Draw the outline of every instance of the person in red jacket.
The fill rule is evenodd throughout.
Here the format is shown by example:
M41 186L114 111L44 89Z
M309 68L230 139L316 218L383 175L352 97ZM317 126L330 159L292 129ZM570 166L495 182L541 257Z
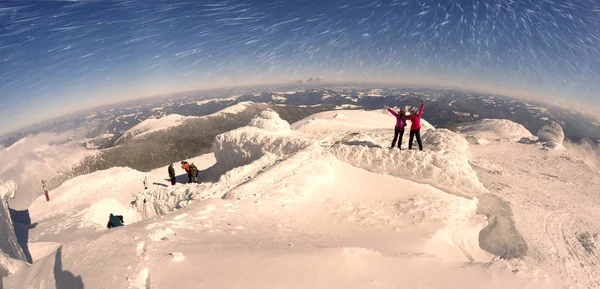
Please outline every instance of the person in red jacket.
M395 145L398 138L399 138L398 143L398 147L401 151L402 140L405 129L407 116L406 115L406 111L404 108L397 112L390 108L388 108L388 111L393 114L396 118L396 123L394 131L394 136L390 149L394 148Z
M189 163L186 161L182 161L181 163L181 167L185 170L188 176L188 183L192 183L192 177Z
M424 102L421 98L421 105L419 111L415 113L415 112L416 111L412 110L410 115L406 118L411 121L411 124L409 140L409 150L412 149L413 143L415 136L420 150L422 151L423 147L420 134L421 124L421 117L423 112L424 106Z

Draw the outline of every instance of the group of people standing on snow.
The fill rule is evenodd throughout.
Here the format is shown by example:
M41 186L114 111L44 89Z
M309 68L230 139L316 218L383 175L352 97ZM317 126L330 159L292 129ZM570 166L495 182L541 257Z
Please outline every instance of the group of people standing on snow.
M198 180L198 169L193 163L189 163L186 161L182 161L181 164L181 168L185 170L188 176L188 183L199 183ZM176 185L176 178L175 171L173 165L174 164L170 164L168 168L168 172L170 180L172 185Z
M396 124L394 132L394 137L390 149L395 147L397 139L398 148L401 150L402 140L405 130L406 125L407 125L406 121L410 119L411 123L409 138L409 150L412 149L414 138L416 138L419 148L422 152L423 148L420 132L421 126L421 116L423 112L424 102L421 98L421 103L419 111L411 110L408 115L405 108L400 109L398 112L395 111L391 108L387 108L389 112L393 114L396 118Z

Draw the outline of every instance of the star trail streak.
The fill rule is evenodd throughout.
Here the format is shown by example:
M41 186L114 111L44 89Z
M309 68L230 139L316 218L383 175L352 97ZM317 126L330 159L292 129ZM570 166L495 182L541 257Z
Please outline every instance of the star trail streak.
M542 0L521 1L511 0L441 0L371 1L361 0L201 1L93 0L51 1L4 0L0 2L0 116L22 120L26 112L39 111L39 117L47 117L59 111L73 110L99 102L107 102L143 96L154 93L200 88L209 83L235 83L250 79L269 81L289 81L307 76L351 79L396 81L421 79L431 83L499 88L527 91L548 97L597 103L600 84L600 4L597 0L558 1Z

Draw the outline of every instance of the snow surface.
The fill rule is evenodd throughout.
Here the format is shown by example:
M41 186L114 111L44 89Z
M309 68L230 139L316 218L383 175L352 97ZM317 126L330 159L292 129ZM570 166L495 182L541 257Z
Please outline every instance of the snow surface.
M30 244L38 243L36 255L43 256L43 248L60 245L57 250L3 280L5 288L72 288L75 283L88 288L398 288L597 288L600 284L598 253L585 250L597 242L600 183L600 173L566 151L544 150L541 143L491 142L485 146L469 144L462 135L423 124L424 151L388 150L395 120L391 114L380 111L339 111L320 113L289 126L272 111L259 114L248 126L219 135L213 143L214 153L191 159L201 170L201 184L169 184L166 167L145 174L126 168L114 168L74 179L53 191L57 199L49 203L39 197L30 209L32 220L39 224L30 231ZM103 228L110 212L126 215L124 227L107 230ZM151 184L147 190L143 188L142 181L147 174ZM508 260L497 258L512 254L519 258ZM177 176L185 175L180 167L175 166Z
M534 136L522 125L509 120L501 119L483 119L470 124L465 125L460 128L460 133L466 136L468 141L474 144L486 144L492 141L508 140L511 141L518 141L524 138L531 138Z

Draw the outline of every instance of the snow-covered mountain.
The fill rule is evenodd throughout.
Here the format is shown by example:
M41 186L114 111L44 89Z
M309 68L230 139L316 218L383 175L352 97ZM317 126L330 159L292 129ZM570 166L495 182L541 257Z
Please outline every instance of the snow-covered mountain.
M549 125L550 133L538 138L518 124L502 120L488 120L464 126L461 134L423 124L424 151L389 149L395 120L387 111L336 111L319 113L292 124L281 119L275 111L265 110L243 127L218 135L213 142L213 153L190 159L201 171L201 184L185 184L187 177L179 165L175 164L179 183L171 187L165 166L145 174L128 168L113 168L74 178L51 192L53 199L48 203L40 196L29 209L32 224L28 244L34 263L20 268L2 281L5 288L296 288L595 288L600 286L600 261L594 245L598 243L600 198L600 172L564 150L549 148L561 140L555 126ZM109 230L105 228L109 213L124 215L125 226ZM149 189L143 188L144 177L148 177ZM408 135L404 135L403 147L407 149Z
M126 139L131 138L139 138L151 133L157 132L181 125L187 120L192 120L200 117L188 116L184 116L176 114L170 114L168 115L156 118L152 118L145 120L128 130L123 134L122 138ZM248 101L246 102L241 102L225 108L217 112L203 117L203 118L229 114L238 114L254 104Z

